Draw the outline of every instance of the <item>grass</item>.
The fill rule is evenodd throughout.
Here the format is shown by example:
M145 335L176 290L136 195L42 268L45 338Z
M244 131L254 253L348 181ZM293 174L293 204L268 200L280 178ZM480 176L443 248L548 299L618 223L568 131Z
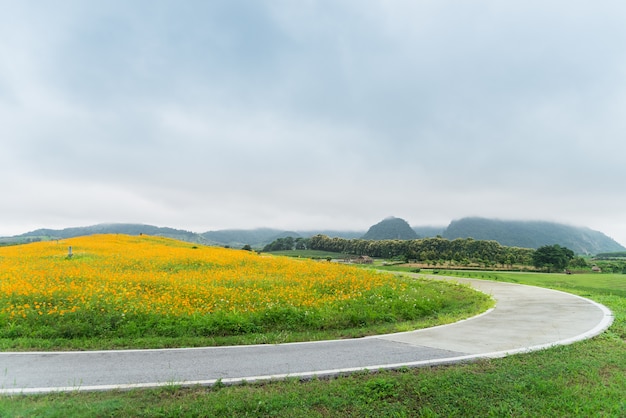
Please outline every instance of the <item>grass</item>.
M355 257L352 255L340 253L318 250L284 250L282 251L273 251L269 254L286 256L290 257L299 258L322 259L322 260L329 259L343 259Z
M230 387L196 388L169 387L153 390L136 390L128 392L70 393L0 398L0 417L46 416L51 417L133 416L166 417L193 416L243 416L328 417L333 416L514 417L560 416L574 417L626 417L626 298L618 292L624 289L626 275L596 275L566 276L562 275L482 272L482 278L553 287L588 297L608 306L615 314L615 321L608 331L592 339L543 351L461 365L371 373L359 373L345 377L301 382L297 380Z
M487 271L477 272L470 272L440 271L438 274L492 280L497 280L552 288L578 294L582 296L605 295L626 297L626 275L622 274L601 274L597 273L577 274L568 275L562 274L512 273L499 272L497 273Z

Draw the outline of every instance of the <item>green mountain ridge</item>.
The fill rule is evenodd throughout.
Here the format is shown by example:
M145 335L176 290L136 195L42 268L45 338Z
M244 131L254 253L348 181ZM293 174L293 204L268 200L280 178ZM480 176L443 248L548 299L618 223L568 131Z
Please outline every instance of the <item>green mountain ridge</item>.
M508 221L473 217L454 220L446 227L425 226L411 227L405 220L398 218L388 218L370 227L367 232L359 231L323 230L289 231L269 228L245 229L228 229L198 233L179 229L140 224L115 223L60 229L40 229L16 236L0 238L0 245L17 244L43 240L60 239L102 233L116 233L134 235L144 234L168 237L194 243L242 248L245 244L259 249L279 238L290 236L294 238L307 238L317 235L349 239L359 238L376 240L387 239L414 239L434 237L439 235L446 239L467 238L496 241L502 245L526 248L537 248L544 245L558 244L566 247L578 254L593 254L626 251L624 247L601 232L586 228L544 221Z
M159 227L151 225L124 223L106 223L89 226L81 227L73 227L61 229L39 229L16 236L0 238L0 243L22 243L45 240L61 239L98 234L120 234L137 235L142 234L167 237L177 239L184 241L200 243L209 243L200 235L189 231L165 227Z
M61 229L39 229L22 234L9 237L0 237L0 245L22 244L36 241L62 239L95 234L107 234L105 233L136 235L142 234L167 237L189 242L209 245L226 246L237 248L249 245L255 248L261 248L279 238L290 236L295 238L300 237L309 237L320 234L349 239L360 237L364 231L342 231L328 230L290 231L268 228L246 229L228 229L199 233L178 229L142 224L118 223L105 223L96 225L80 227L73 227Z
M557 244L569 248L577 254L597 254L603 252L622 251L624 247L601 232L592 230L588 228L544 221L520 221L502 220L471 217L452 221L441 236L450 240L458 238L472 238L478 240L493 240L505 246L511 246L527 248L539 248L540 246Z
M403 218L390 217L370 227L362 239L369 240L382 240L391 239L406 240L419 239L418 235Z

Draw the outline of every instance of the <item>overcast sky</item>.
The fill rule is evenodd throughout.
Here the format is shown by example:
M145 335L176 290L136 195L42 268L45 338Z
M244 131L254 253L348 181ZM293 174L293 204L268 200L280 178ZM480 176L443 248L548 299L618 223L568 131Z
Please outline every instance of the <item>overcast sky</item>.
M467 216L558 221L599 230L626 245L626 2L554 1L337 0L111 1L0 1L0 187L0 236L17 234L40 228L59 228L109 222L135 222L200 231L235 228L334 229L364 230L388 216L400 217L415 225L446 225L452 220Z

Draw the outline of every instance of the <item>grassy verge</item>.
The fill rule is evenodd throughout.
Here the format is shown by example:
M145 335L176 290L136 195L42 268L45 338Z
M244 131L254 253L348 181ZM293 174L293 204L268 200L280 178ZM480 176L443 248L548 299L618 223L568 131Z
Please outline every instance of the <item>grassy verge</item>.
M194 416L416 416L435 417L462 416L525 417L550 416L587 417L591 416L626 417L626 297L618 293L626 284L626 277L622 275L607 275L569 278L563 275L479 273L488 278L564 289L590 298L608 306L615 315L615 322L608 331L593 339L544 351L463 365L373 373L361 373L336 379L301 382L295 380L258 385L187 389L172 387L155 390L139 390L127 392L57 394L0 398L0 417L23 416Z

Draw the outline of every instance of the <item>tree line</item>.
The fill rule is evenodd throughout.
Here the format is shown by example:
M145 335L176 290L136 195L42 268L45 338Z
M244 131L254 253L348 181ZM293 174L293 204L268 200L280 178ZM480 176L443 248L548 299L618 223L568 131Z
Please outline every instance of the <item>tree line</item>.
M279 238L264 247L263 252L298 250L318 250L358 256L368 256L376 258L394 259L406 262L415 262L431 265L467 266L474 265L485 267L500 266L510 268L514 265L519 266L533 266L544 271L555 272L562 272L567 269L578 270L589 270L592 266L585 258L578 256L569 248L556 244L543 246L536 249L504 246L493 240L477 240L470 238L459 238L451 240L439 237L410 240L376 240L333 238L321 234L308 238L297 238L289 237ZM626 262L622 260L603 261L595 258L593 266L601 267L603 272L626 273Z
M534 249L501 246L497 241L477 240L469 238L449 240L440 237L409 240L376 240L333 238L323 235L316 235L309 238L295 238L290 237L280 238L267 245L262 251L275 251L301 249L319 250L361 256L366 255L372 257L402 260L406 262L421 262L430 264L443 263L447 262L462 265L477 263L487 266L496 265L509 266L516 265L532 265Z

